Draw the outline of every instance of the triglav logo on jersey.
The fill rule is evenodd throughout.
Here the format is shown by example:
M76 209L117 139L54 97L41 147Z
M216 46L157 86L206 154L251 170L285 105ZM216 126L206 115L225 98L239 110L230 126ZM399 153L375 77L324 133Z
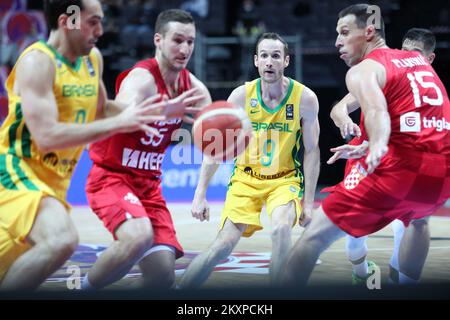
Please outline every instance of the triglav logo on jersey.
M418 112L409 112L405 114L403 114L400 118L400 131L403 132L420 132L421 130L421 124L420 113Z
M360 181L366 177L367 176L367 172L364 168L360 163L361 162L357 162L352 168L350 172L346 177L344 181L344 187L348 190L350 190L356 188Z
M427 129L428 128L435 128L437 132L441 132L444 130L450 130L450 123L445 120L447 119L444 118L440 119L436 119L436 117L432 117L431 119L424 117L423 120L423 127Z
M421 132L422 128L427 129L434 128L437 132L441 132L444 130L450 130L450 123L444 118L438 119L435 117L428 118L426 117L421 118L419 112L410 112L405 114L400 117L400 132Z

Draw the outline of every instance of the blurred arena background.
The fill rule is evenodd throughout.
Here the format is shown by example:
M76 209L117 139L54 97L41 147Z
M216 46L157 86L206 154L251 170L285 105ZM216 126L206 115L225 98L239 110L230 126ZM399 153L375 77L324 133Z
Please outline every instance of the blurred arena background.
M344 78L347 67L339 58L334 44L336 36L335 30L337 13L344 7L362 1L344 0L328 0L324 1L302 0L277 1L265 0L130 0L102 0L105 16L104 25L105 33L98 44L105 58L104 80L111 98L113 95L115 78L120 71L131 67L137 60L154 55L153 26L159 12L169 8L184 8L195 16L197 27L197 41L194 53L188 68L209 87L213 100L226 99L233 88L247 80L255 78L257 74L253 64L254 43L258 35L265 30L279 33L289 40L292 62L285 74L299 80L316 92L319 98L321 131L320 142L322 161L329 158L329 148L342 142L339 134L329 117L330 108L346 93ZM378 0L370 3L380 6L386 25L387 44L395 49L401 46L402 35L411 27L430 28L437 37L436 59L433 65L448 90L450 82L450 9L447 0L416 1L396 0ZM7 113L6 93L3 86L9 71L21 51L31 43L48 36L42 11L42 0L2 0L0 6L1 61L0 76L0 123ZM343 161L333 166L322 166L319 183L323 185L333 184L341 180L343 169ZM354 114L355 119L359 119L359 114Z
M226 99L234 87L258 76L252 62L256 38L264 31L277 32L287 39L290 46L291 64L284 74L302 82L316 92L320 105L319 119L321 128L320 143L322 167L319 182L321 186L336 184L342 179L344 162L329 166L324 163L331 156L329 149L343 142L329 115L332 106L346 94L344 79L347 67L340 59L335 46L337 13L344 7L364 1L336 0L317 1L309 0L274 1L270 0L129 0L103 0L105 33L98 43L104 57L105 68L103 77L110 97L114 97L114 82L119 72L134 65L136 61L154 55L153 28L158 13L169 8L182 8L191 12L196 19L197 31L196 47L188 68L209 87L213 100ZM165 157L163 180L164 194L174 214L175 225L182 244L186 246L188 259L204 248L214 237L231 170L230 164L219 170L208 192L208 199L216 202L209 227L197 223L198 228L193 229L189 211L191 201L197 182L200 164L174 163L170 156ZM450 83L450 9L448 1L430 0L425 1L379 0L370 3L380 6L386 25L387 44L393 48L400 48L403 34L411 27L429 28L437 37L436 58L433 66L441 78L448 91ZM0 33L1 39L0 62L0 124L7 113L7 100L4 83L11 68L22 50L35 41L47 38L47 31L42 11L42 0L0 0ZM107 245L112 240L86 206L84 187L86 177L90 167L90 162L85 152L78 166L69 193L69 201L76 206L73 217L77 223L88 227L81 230L81 241L95 245L83 247L74 261L81 265L90 266L100 245ZM428 260L437 261L438 269L428 269L425 265L424 277L430 283L438 283L443 279L450 281L449 261L450 241L448 232L450 224L450 207L448 202L447 207L441 210L436 220L432 220L432 246ZM345 257L343 242L338 242L324 258L324 268L329 267L337 268L337 283L350 280L351 269ZM249 260L258 263L267 268L267 254L270 250L269 233L265 231L256 237L242 242L236 251L252 251L261 254ZM391 230L382 232L371 238L369 245L378 257L381 266L387 265L392 245ZM46 286L58 288L65 278L63 268ZM322 274L326 277L327 269L319 269L315 274L318 283ZM212 277L225 286L229 279L217 275ZM193 159L195 150L189 143L187 147ZM236 254L229 262L243 262ZM241 281L253 281L244 272ZM201 240L193 240L199 233L203 236ZM359 120L359 114L353 114L355 121ZM181 262L180 271L184 268L185 261ZM173 153L174 144L167 154Z

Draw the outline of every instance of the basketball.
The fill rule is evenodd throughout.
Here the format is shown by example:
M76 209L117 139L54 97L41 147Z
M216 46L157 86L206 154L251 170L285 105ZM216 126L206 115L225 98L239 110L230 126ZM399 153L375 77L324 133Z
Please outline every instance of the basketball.
M192 132L194 143L202 152L206 156L214 160L226 161L230 161L243 152L249 143L252 136L251 123L244 109L226 101L216 101L203 109L197 116L192 128Z

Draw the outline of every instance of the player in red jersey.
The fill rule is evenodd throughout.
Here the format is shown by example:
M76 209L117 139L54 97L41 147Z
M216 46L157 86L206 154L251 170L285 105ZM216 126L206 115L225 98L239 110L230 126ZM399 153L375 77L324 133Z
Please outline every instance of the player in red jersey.
M350 93L356 98L361 107L369 143L368 154L358 167L356 176L341 183L316 211L311 223L292 250L286 269L284 283L290 285L305 285L321 252L346 233L359 237L378 231L395 219L401 219L407 226L411 220L426 217L441 207L450 195L450 103L444 86L427 60L418 52L409 52L391 49L386 46L384 38L384 26L381 16L373 18L369 5L359 4L350 6L339 13L336 46L347 65L351 67L346 76L346 83ZM414 252L405 248L402 241L399 256L400 278L407 261L414 260Z
M129 134L120 134L92 145L90 149L90 156L94 163L88 178L86 189L88 201L93 210L116 239L105 252L101 255L85 277L82 284L83 289L98 289L120 279L138 262L143 275L145 285L154 288L171 288L175 280L175 259L183 256L183 250L177 239L171 217L161 192L161 164L171 140L172 132L181 127L183 114L177 114L167 107L169 120L155 122L150 125L157 130L157 134L147 134L141 131ZM162 11L156 20L154 42L156 49L155 57L138 62L133 68L122 73L116 81L117 101L139 101L150 95L158 93L173 99L177 103L179 99L198 108L211 103L211 97L206 87L185 68L193 51L196 32L194 21L189 13L176 9Z
M347 96L334 106L330 114L336 126L340 129L342 137L345 138L350 135L355 137L348 144L331 149L335 154L331 157L327 163L331 164L340 159L349 159L346 164L344 177L350 177L353 175L352 170L356 168L362 157L365 156L368 148L367 135L352 120L349 116L350 113L358 109L359 105L355 98L349 93ZM424 264L428 251L430 241L428 223L429 217L421 219L413 219L407 230L408 239L414 239L414 241L407 241L407 243L415 246L416 258L411 262L415 264L414 271L414 278L406 272L407 277L405 283L417 282ZM346 241L346 247L347 255L353 266L352 283L356 284L361 283L365 283L367 278L376 266L372 261L366 261L366 257L368 249L366 243L367 237L362 237L356 238L351 236L347 236ZM434 48L435 50L436 40L434 35L430 30L418 28L411 28L405 35L402 42L402 50L413 51L418 51L432 64L435 58ZM394 220L391 225L394 233L394 246L389 265L389 279L391 283L401 283L399 275L398 256L400 244L406 229L400 220ZM332 192L334 187L326 188L321 192ZM365 121L361 119L361 124Z

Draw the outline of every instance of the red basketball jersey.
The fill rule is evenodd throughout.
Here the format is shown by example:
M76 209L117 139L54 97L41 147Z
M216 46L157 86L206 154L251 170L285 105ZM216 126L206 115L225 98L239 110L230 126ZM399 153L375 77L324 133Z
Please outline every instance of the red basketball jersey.
M148 134L143 131L137 131L132 133L118 134L106 139L92 144L89 153L90 157L97 165L111 169L115 171L131 173L141 175L157 177L161 176L161 165L165 155L165 152L170 143L173 131L181 127L182 119L178 118L165 121L156 121L150 125L158 130L160 134L156 136ZM119 90L121 83L133 68L142 68L148 70L154 77L158 93L165 95L170 96L163 79L156 59L152 58L139 62L132 68L121 73L116 80L116 95ZM186 68L180 71L178 82L178 95L191 88L190 73Z
M402 148L407 148L423 152L442 154L450 154L450 102L445 88L437 74L426 59L420 53L413 51L404 51L386 48L373 50L365 59L372 59L384 65L386 72L386 82L383 92L386 99L391 121L391 135L389 144Z

